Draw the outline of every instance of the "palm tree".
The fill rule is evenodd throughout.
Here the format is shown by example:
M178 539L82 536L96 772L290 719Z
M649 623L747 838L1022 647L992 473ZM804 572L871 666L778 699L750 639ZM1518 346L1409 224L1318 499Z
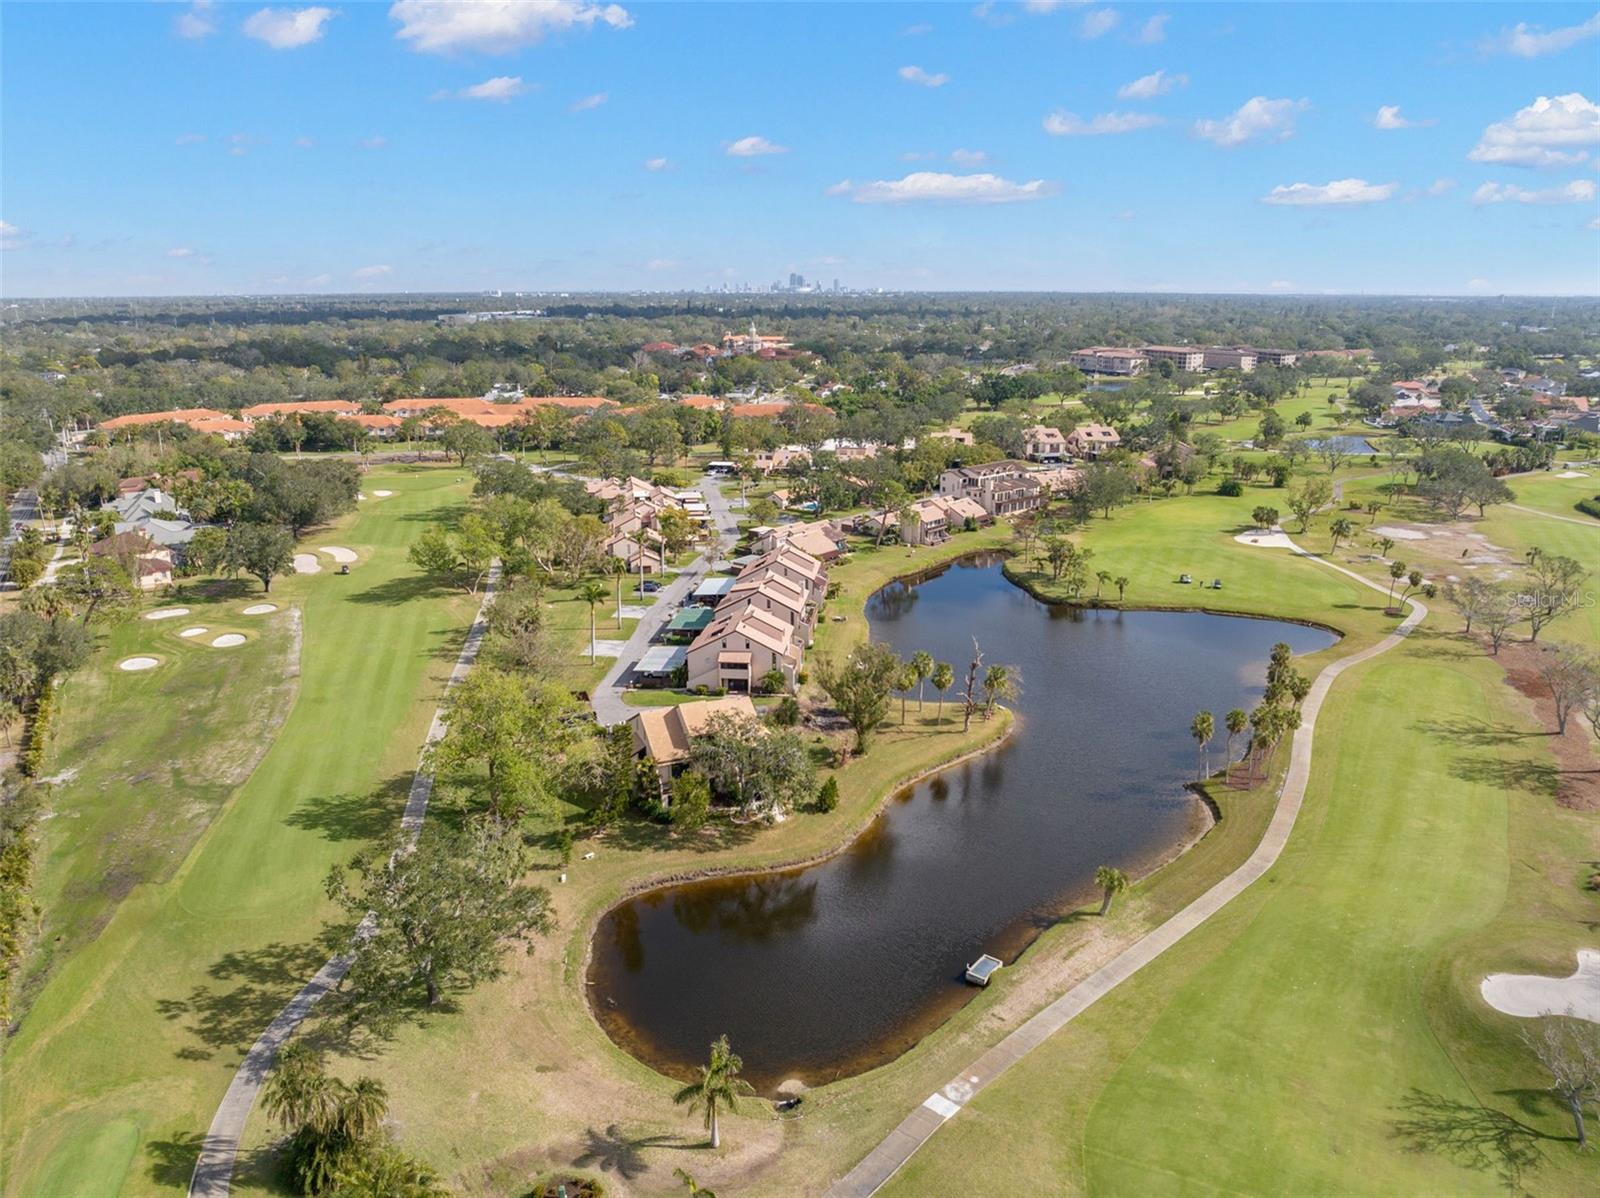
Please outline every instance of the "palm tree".
M304 1043L289 1045L280 1051L272 1074L262 1092L263 1105L268 1114L276 1119L285 1130L296 1130L302 1127L328 1128L334 1122L339 1106L339 1084L326 1073L321 1055Z
M608 559L606 569L615 578L616 596L616 618L617 626L620 630L622 626L622 582L628 573L628 566L624 559L612 556Z
M339 1119L342 1131L352 1140L364 1141L377 1132L387 1114L387 1099L386 1090L382 1083L371 1077L361 1077L349 1088L340 1104Z
M902 712L901 725L905 725L907 721L907 713L906 708L909 691L918 685L919 680L914 665L908 661L902 664L896 679L896 687L901 693Z
M988 667L981 684L985 697L984 720L988 719L998 703L1015 697L1019 689L1019 680L1016 672L1012 667L998 664Z
M1381 537L1374 542L1379 549L1381 558L1386 558L1389 552L1393 548L1395 541L1389 537Z
M1382 510L1383 505L1380 501L1372 500L1365 503L1365 510L1369 516L1369 526L1373 523L1377 514Z
M1234 708L1227 713L1225 719L1225 726L1227 733L1227 742L1226 751L1228 764L1232 764L1232 745L1236 737L1247 729L1249 724L1249 715L1244 709Z
M915 676L918 689L919 705L919 715L923 708L924 696L924 685L927 679L933 674L935 667L935 661L931 653L924 650L917 650L909 660L909 664Z
M1123 601L1125 590L1130 581L1128 577L1124 576L1118 576L1113 579L1113 584L1118 589L1119 603Z
M607 591L604 585L592 580L582 584L578 589L577 598L588 605L591 628L591 661L597 654L597 636L595 620L595 606L607 599Z
M955 678L954 669L951 663L945 662L939 662L935 666L930 677L938 695L938 706L936 716L936 722L942 723L942 716L943 694L953 685Z
M1103 917L1109 912L1114 896L1127 888L1128 882L1126 875L1121 870L1114 867L1102 865L1096 871L1095 882L1102 890L1103 896L1099 914Z
M1209 772L1207 768L1208 763L1207 746L1214 734L1215 724L1213 714L1208 710L1202 710L1196 714L1191 724L1191 735L1199 745L1200 767L1199 779L1203 780Z
M1103 569L1095 571L1096 581L1096 593L1095 597L1097 601L1100 599L1103 586L1112 580L1112 576L1110 572Z
M701 1068L701 1079L680 1089L673 1099L676 1104L689 1106L691 1112L702 1105L705 1111L705 1122L710 1134L710 1148L720 1148L719 1109L724 1106L731 1112L737 1112L737 1096L752 1093L754 1088L737 1076L742 1069L742 1059L731 1050L727 1037L723 1035L711 1044L709 1062Z
M1332 542L1330 552L1336 552L1340 540L1354 535L1357 529L1353 521L1346 518L1337 518L1331 522L1329 530L1332 538Z

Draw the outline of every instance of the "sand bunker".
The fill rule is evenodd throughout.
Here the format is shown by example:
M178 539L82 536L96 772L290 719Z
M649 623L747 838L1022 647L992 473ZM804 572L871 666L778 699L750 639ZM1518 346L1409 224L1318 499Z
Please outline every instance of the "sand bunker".
M312 553L294 554L293 563L294 572L298 574L314 574L321 572L321 566L319 561Z
M1489 1005L1504 1013L1523 1018L1568 1014L1600 1024L1600 950L1579 950L1577 971L1564 979L1536 975L1496 974L1486 977L1481 984L1481 995Z
M260 603L249 606L244 609L242 614L251 616L268 614L277 610L277 605L269 603Z
M1564 479L1584 478L1589 477L1586 473L1579 471L1573 471L1569 470L1556 475L1557 478Z
M195 626L180 631L179 636L185 638L191 638L205 633L208 629L203 626Z
M145 620L161 620L174 618L189 614L190 609L182 606L155 610L145 614Z
M358 492L357 497L358 501L365 500L367 496L362 492Z
M1252 546L1291 549L1295 548L1292 541L1281 529L1265 530L1253 529L1234 537L1235 541Z
M149 670L160 664L157 658L146 656L136 656L125 659L119 663L119 669L130 672Z
M244 643L246 639L245 635L234 633L228 633L217 636L210 643L212 647L223 648L234 647Z
M357 559L357 554L346 548L335 546L319 547L318 552L329 556L339 563L344 564L354 563Z
M1374 535L1385 536L1397 541L1409 541L1426 539L1428 535L1425 531L1385 525L1373 527L1368 530Z
M391 496L394 492L391 490L376 489L373 493L374 497L383 498Z

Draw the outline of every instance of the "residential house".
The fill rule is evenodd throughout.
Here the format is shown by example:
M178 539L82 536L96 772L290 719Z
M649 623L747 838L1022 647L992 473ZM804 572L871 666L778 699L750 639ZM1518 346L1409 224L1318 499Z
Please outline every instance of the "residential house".
M1044 489L1021 462L1000 461L948 469L940 475L938 494L943 497L964 498L974 501L990 519L1030 510L1042 505L1046 498Z
M139 588L145 590L171 585L173 581L174 565L170 553L155 541L141 532L131 530L120 532L91 544L88 550L89 554L113 559L121 563Z
M762 556L783 545L788 545L824 563L836 560L848 550L843 529L836 521L820 520L813 522L797 522L773 526L762 526L752 530L751 548L754 553Z
M280 418L308 414L323 414L344 417L353 416L361 411L361 405L352 401L334 400L297 401L264 403L251 405L241 409L240 418L251 425L258 420Z
M751 693L761 678L776 669L792 687L795 683L803 656L803 644L795 629L780 618L749 604L740 604L737 609L718 610L717 618L691 642L686 655L687 685L691 688L723 689L737 693Z
M1037 462L1058 461L1066 455L1066 441L1063 435L1057 428L1043 425L1035 425L1024 430L1024 455L1028 460Z
M1066 438L1067 448L1072 455L1093 460L1121 445L1121 437L1113 427L1096 423L1089 423L1075 428Z
M231 419L226 413L207 408L186 408L158 412L127 414L102 421L98 427L110 433L125 429L154 424L175 423L190 425L199 420L224 420Z
M754 720L759 717L748 695L731 695L726 697L689 702L669 707L642 710L630 718L636 760L651 760L656 766L664 794L674 776L688 765L693 740L705 734L714 716L722 716L740 720Z

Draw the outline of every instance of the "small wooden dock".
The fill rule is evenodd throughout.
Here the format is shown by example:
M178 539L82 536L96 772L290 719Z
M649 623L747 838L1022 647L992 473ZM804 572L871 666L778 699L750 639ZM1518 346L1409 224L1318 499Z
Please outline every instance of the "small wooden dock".
M988 954L984 954L966 968L965 975L965 981L974 985L986 987L994 974L1001 968L1003 963L997 958Z

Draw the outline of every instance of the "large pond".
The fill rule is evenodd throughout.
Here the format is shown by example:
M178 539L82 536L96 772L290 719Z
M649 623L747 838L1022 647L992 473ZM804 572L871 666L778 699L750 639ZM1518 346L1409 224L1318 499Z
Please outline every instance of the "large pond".
M963 671L977 637L986 661L1021 668L1018 730L1003 746L904 790L844 853L805 869L676 885L641 894L607 913L595 935L590 976L593 1009L613 1040L662 1071L682 1077L704 1059L708 1042L726 1032L755 1085L766 1092L790 1077L814 1086L883 1063L906 1050L974 994L961 978L965 965L986 951L1009 962L1050 922L1091 897L1093 872L1102 863L1135 870L1169 853L1196 829L1202 812L1185 786L1198 761L1189 726L1195 712L1250 708L1260 696L1271 646L1285 640L1297 654L1324 649L1336 639L1326 631L1285 623L1191 613L1081 611L1042 604L1005 580L995 560L971 559L912 583L893 583L867 605L873 636L905 655L924 648Z

